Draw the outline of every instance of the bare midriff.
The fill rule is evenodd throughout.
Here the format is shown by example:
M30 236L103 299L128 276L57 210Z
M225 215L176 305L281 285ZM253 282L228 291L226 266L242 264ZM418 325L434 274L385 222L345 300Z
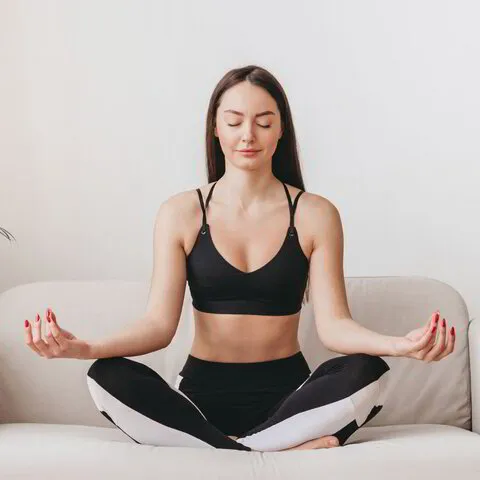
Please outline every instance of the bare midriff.
M194 308L195 334L190 354L198 358L210 361L223 362L257 362L273 360L293 355L299 351L298 332L300 313L284 316L213 314L199 311Z

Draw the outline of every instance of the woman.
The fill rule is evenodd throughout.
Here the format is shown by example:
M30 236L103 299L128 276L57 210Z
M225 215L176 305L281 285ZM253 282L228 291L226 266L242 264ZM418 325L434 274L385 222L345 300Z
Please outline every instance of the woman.
M441 324L437 342L435 333L440 312L434 312L426 324L402 337L389 337L367 330L352 320L347 303L343 271L343 232L338 209L323 196L305 192L299 162L291 113L285 93L276 79L262 67L249 66L229 71L214 89L208 110L206 138L209 184L195 190L177 193L159 207L154 230L154 265L146 316L114 338L94 343L84 342L58 326L54 312L47 309L48 335L42 340L39 314L32 330L27 320L24 334L27 345L42 357L97 359L88 370L87 383L94 401L101 413L136 442L146 444L269 451L330 447L330 439L342 446L350 435L381 411L388 365L380 356L403 356L431 362L444 358L454 349L454 331L447 332L445 318ZM123 357L145 354L168 346L174 336L180 316L187 281L193 298L195 333L192 349L173 386L148 366ZM300 313L308 275L319 339L331 350L345 355L328 360L311 372L297 340Z

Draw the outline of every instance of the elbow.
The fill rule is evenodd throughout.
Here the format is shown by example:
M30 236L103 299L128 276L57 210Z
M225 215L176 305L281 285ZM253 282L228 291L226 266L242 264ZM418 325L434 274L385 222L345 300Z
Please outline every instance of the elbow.
M335 353L343 354L347 353L346 352L336 344L339 343L331 340L333 339L327 339L323 336L319 338L323 346L328 350Z
M317 328L318 336L323 346L328 350L333 352L342 354L343 352L339 345L342 343L338 338L338 335L342 335L341 330L342 329L336 328L338 326L338 322L335 327L335 322L325 322L322 326L322 328Z
M162 349L167 348L171 343L173 339L173 335L166 334L163 330L158 334L159 342L158 340L159 347L157 348Z
M332 341L331 335L328 335L326 331L324 330L318 330L317 332L321 343L326 349L332 351L336 351Z
M175 335L176 331L176 324L174 327L166 324L162 322L157 319L149 318L150 325L150 329L148 335L150 337L150 341L156 345L156 349L162 349L168 347L172 341Z
M323 322L317 329L319 337L322 343L328 350L342 354L348 354L350 349L350 345L352 337L355 333L350 327L355 323L351 317L342 317L340 318L334 318L328 321Z
M176 334L176 328L170 328L166 329L161 329L161 330L160 334L159 334L162 341L162 348L165 348L169 346L172 342Z
M328 350L332 352L339 353L343 353L330 342L328 342L322 341L322 345Z

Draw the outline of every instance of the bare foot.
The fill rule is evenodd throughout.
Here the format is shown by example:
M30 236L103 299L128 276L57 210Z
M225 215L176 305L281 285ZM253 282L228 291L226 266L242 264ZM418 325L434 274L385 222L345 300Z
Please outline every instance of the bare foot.
M280 451L297 450L310 449L333 448L335 448L335 445L329 445L329 440L337 438L334 436L326 436L311 440L293 447L287 448L288 449L278 450Z
M335 436L325 436L315 439L314 439L290 448L279 450L277 451L299 450L310 449L333 448L339 445L329 445L329 441L333 439L339 441ZM235 440L239 438L234 436L227 436Z

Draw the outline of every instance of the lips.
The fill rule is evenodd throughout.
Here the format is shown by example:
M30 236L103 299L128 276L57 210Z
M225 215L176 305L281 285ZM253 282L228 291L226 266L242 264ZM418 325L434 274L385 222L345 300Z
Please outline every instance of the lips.
M239 152L250 153L257 152L261 150L253 150L249 149L251 150L239 150Z

